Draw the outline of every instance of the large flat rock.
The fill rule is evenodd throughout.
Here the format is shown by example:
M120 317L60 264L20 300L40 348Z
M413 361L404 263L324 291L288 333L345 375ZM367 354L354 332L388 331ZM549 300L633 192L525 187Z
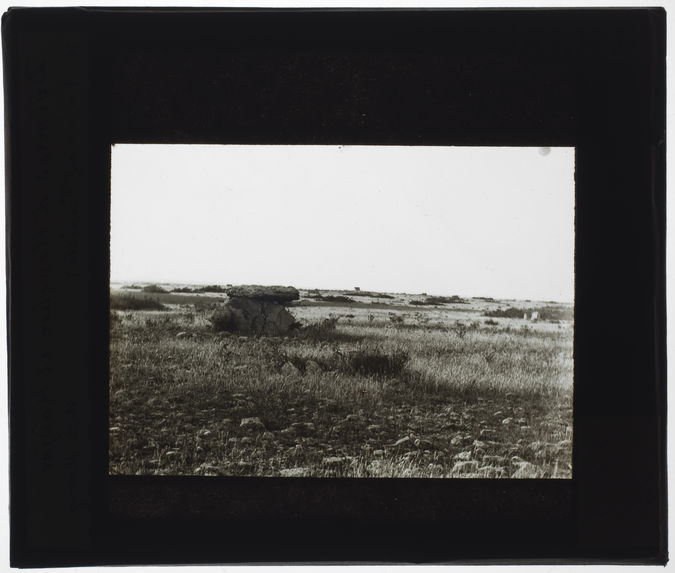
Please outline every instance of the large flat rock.
M258 301L275 302L282 304L300 299L299 291L295 288L290 286L283 286L243 285L227 288L226 293L231 298L245 298Z
M282 305L276 302L239 297L234 297L215 311L211 320L216 330L225 331L247 335L256 335L277 336L287 334L297 324L294 316Z

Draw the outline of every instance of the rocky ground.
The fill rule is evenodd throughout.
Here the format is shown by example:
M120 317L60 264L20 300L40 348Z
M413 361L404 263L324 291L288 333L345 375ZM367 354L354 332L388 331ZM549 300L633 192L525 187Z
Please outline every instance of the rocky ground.
M111 319L110 474L336 477L525 478L570 478L572 474L572 391L571 328L553 324L513 329L514 320L457 322L457 308L443 321L442 308L413 314L382 312L352 307L334 315L335 307L300 309L325 314L306 321L297 310L290 309L305 323L301 329L285 337L243 336L215 331L206 310L175 306L163 311L115 311Z
M213 396L212 405L190 403L190 399L158 394L150 396L142 390L123 387L114 392L110 436L110 460L113 473L191 475L221 475L362 477L571 478L572 412L570 401L559 401L552 405L540 399L525 400L522 396L480 397L471 402L459 397L446 397L415 404L406 400L406 390L392 384L385 387L381 407L350 411L335 400L280 396L276 404L254 392L220 392ZM288 362L282 369L282 376L303 378Z

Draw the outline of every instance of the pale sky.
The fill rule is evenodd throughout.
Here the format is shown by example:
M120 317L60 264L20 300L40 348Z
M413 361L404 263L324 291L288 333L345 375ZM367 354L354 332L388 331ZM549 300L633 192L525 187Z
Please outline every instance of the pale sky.
M541 300L574 301L574 148L373 146L285 146L117 144L112 148L111 223L111 282L161 282L195 284L279 284L307 288L376 290L380 291Z

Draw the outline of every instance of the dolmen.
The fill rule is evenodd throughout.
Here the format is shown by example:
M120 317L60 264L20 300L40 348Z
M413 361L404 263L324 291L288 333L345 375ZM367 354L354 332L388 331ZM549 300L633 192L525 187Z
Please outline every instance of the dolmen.
M295 287L284 286L238 285L227 289L228 300L214 312L211 321L216 330L232 332L244 335L271 336L283 335L298 326L294 317L284 306L300 298L299 292Z

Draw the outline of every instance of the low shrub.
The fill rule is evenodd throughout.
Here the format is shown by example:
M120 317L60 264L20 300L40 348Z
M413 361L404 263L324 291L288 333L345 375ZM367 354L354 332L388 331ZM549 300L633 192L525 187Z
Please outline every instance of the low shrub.
M384 293L380 293L368 291L359 291L353 290L351 291L342 291L342 295L361 296L375 298L393 299L394 296Z
M313 362L323 371L337 371L352 375L356 375L389 378L399 376L403 371L409 359L409 354L405 351L399 349L389 353L378 347L366 347L343 353L336 347L331 355L323 357L319 356L309 357L273 346L267 352L267 359L273 366L277 370L281 369L285 363L292 363L301 373L306 373L309 361Z
M392 324L396 326L402 326L404 323L404 317L400 315L394 313L390 313L389 315L389 319Z
M165 310L168 308L156 299L148 298L140 298L132 295L122 294L111 294L110 303L110 310Z
M500 308L493 310L484 311L483 316L489 317L508 318L522 318L524 314L529 311L522 309L513 307L509 307L505 309Z
M555 321L556 320L573 320L573 309L562 306L546 306L544 307L532 308L526 309L514 307L509 307L505 309L500 308L493 310L484 311L483 316L489 317L512 318L522 318L526 313L529 317L533 311L539 312L539 320Z
M167 293L168 291L159 285L153 284L143 287L142 290L143 292L152 293Z
M338 296L330 295L321 295L312 297L319 301L330 302L353 303L356 301L348 297L344 296L336 295Z
M426 298L426 304L447 304L458 303L463 304L467 302L458 296L454 295L449 297L443 296L431 296Z
M463 304L467 302L456 295L451 296L452 297L432 296L428 297L424 300L412 300L409 304L418 306L427 305L432 305L451 304L453 303L458 304Z
M497 326L499 323L496 321L492 319L487 319L489 320L485 320L484 323L486 325L493 326Z
M536 309L539 313L540 320L545 320L553 322L563 320L573 320L574 316L573 308L562 306L547 306Z
M421 324L425 325L429 323L430 319L430 318L427 314L427 313L420 312L416 312L414 316L417 321Z
M118 313L114 311L111 310L110 313L109 317L110 321L110 328L112 329L119 325L121 323L121 319Z
M187 287L181 287L173 289L172 290L171 292L176 293L195 293L194 289Z
M335 331L339 318L337 317L329 317L318 322L309 324L300 329L298 333L300 337L305 339L322 340L329 336Z
M354 350L345 356L346 369L349 373L368 376L395 377L400 375L409 359L408 353L402 350L396 350L391 353L387 353L378 348L373 349L368 348Z
M460 338L464 338L464 337L468 331L468 327L464 323L457 321L453 327L453 330L458 337Z
M207 286L200 287L191 292L204 293L226 293L227 289L218 285L209 285Z

